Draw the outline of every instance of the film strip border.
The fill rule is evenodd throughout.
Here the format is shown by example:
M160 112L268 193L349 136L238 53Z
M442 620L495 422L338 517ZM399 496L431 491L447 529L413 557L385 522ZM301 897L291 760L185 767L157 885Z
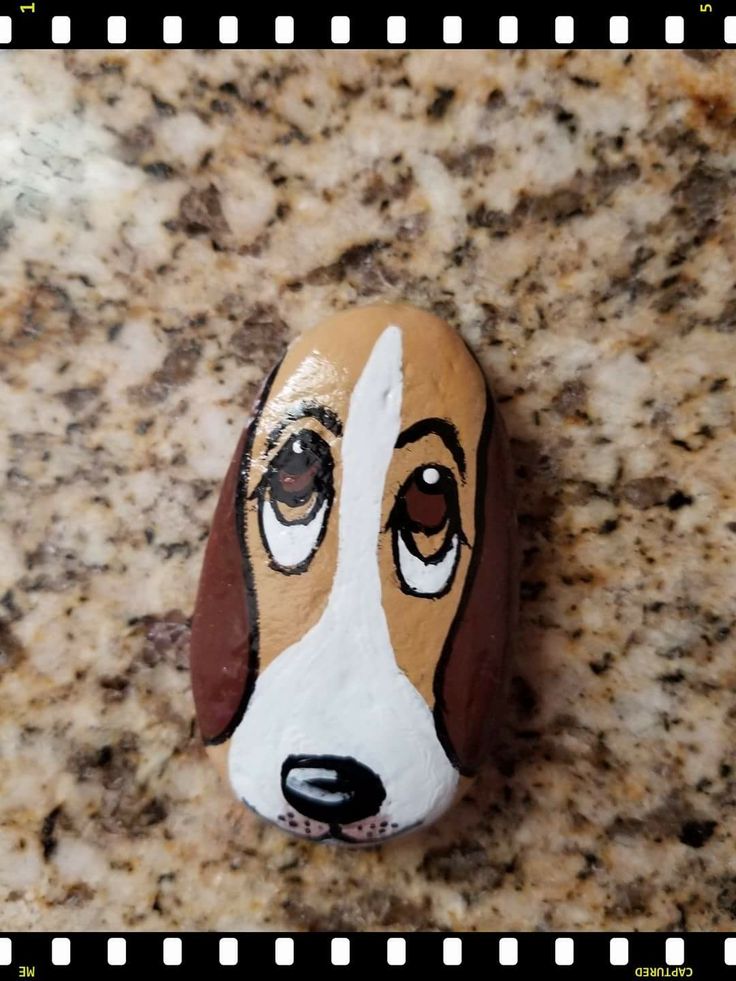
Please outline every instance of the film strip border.
M0 47L37 48L228 48L485 48L728 48L736 45L736 0L674 0L670 2L638 4L630 0L605 0L594 4L580 0L558 0L542 9L537 0L502 0L493 4L451 2L443 14L442 5L431 5L422 10L401 0L372 4L347 4L342 0L298 6L289 0L267 3L258 8L223 0L194 9L183 0L158 0L136 7L124 0L109 0L104 4L74 0L18 0L0 5Z
M307 969L329 974L400 977L438 971L450 977L490 977L512 981L530 976L571 979L582 978L610 979L667 977L671 978L736 979L736 938L713 933L670 936L660 933L611 934L579 933L562 936L542 932L531 934L409 934L402 936L375 933L278 935L249 933L228 936L212 933L168 935L161 933L132 933L114 936L101 933L74 933L63 936L47 933L0 936L0 978L80 977L80 971L94 973L94 978L128 978L146 971L160 971L176 981L191 977L239 977L246 969L251 976L285 978Z

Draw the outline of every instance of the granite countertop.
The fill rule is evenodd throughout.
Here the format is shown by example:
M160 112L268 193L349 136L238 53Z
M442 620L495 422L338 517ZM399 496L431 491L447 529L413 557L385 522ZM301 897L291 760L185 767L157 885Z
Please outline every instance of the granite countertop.
M735 808L736 672L736 523L733 365L736 357L736 59L719 52L66 52L7 52L0 61L0 87L12 110L0 136L0 552L0 777L0 892L4 929L444 929L733 929L736 918ZM199 743L187 670L189 617L218 487L259 380L290 338L334 309L398 298L437 311L463 332L496 387L512 438L523 544L522 611L509 717L497 757L467 799L437 828L381 848L353 852L297 841L261 824L230 798Z

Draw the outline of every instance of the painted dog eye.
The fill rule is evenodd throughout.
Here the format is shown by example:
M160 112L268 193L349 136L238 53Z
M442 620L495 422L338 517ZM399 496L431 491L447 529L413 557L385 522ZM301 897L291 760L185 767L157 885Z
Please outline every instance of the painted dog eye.
M451 471L439 465L428 465L416 469L399 491L389 521L392 530L394 559L402 591L411 595L435 598L447 592L451 586L457 564L460 543L463 539L460 521L457 484Z
M259 519L262 538L273 567L288 574L304 572L323 539L333 495L333 460L327 443L314 431L305 430L293 435L275 456L257 489L259 500Z
M412 531L420 531L426 534L431 534L440 530L447 519L448 505L448 496L451 496L452 488L447 486L447 474L440 472L436 467L427 467L416 470L404 492L406 515Z

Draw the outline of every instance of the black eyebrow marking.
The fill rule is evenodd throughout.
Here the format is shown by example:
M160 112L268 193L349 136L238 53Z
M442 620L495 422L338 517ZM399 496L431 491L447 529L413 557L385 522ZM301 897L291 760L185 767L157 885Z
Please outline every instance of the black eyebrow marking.
M342 436L343 428L341 423L335 412L329 408L318 403L304 401L294 406L285 413L284 418L271 432L267 439L266 450L270 451L276 444L281 434L290 423L303 418L316 418L324 427L337 436Z
M420 420L409 427L400 434L395 444L396 448L401 448L406 445L416 441L432 433L437 435L444 442L454 459L463 478L466 472L465 454L460 443L456 427L447 420L435 417Z

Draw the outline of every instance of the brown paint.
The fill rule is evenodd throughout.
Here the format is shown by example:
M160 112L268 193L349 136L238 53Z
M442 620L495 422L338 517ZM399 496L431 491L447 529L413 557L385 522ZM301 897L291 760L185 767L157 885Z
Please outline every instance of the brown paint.
M243 563L236 529L235 500L240 464L247 435L245 430L241 436L224 481L212 524L203 564L192 627L190 658L193 690L201 733L206 742L216 738L226 730L236 712L245 689L250 666L250 633L243 576Z
M418 486L414 481L407 490L405 497L408 517L423 530L437 528L443 524L447 515L447 505L444 495L440 493L428 493Z
M481 479L478 487L481 535L476 544L477 565L469 573L462 602L442 656L435 679L435 717L449 756L464 774L473 774L486 758L497 730L508 685L513 632L517 616L518 578L518 549L516 537L516 518L512 502L512 470L505 427L499 411L494 412L489 391L489 410L494 416L489 440L479 446Z
M238 533L237 507L239 479L245 451L249 444L252 426L270 389L271 375L264 381L255 402L253 419L241 434L222 486L212 523L199 582L190 643L190 666L193 694L201 733L205 743L219 742L229 737L234 723L242 712L243 702L257 675L257 645L245 583L243 553Z
M412 311L416 316L405 318L401 307L394 319L402 328L404 381L402 398L401 427L402 433L422 419L435 417L449 420L455 427L466 458L466 475L463 481L450 451L435 432L395 450L387 475L383 506L382 527L386 525L398 491L416 469L435 463L455 474L462 529L470 545L461 548L456 573L450 590L444 595L434 598L423 598L405 593L400 588L389 534L382 534L379 546L379 565L383 589L382 601L397 662L431 708L434 704L434 677L444 645L456 616L476 541L475 516L477 447L481 435L486 403L486 383L482 372L461 337L444 322L429 314ZM420 534L416 537L420 551L426 542L426 555L442 545L442 533L427 539Z
M192 633L192 681L200 726L206 742L229 737L257 674L319 620L329 596L337 560L337 516L341 486L341 441L313 418L288 423L272 450L267 450L268 437L296 402L307 400L329 406L345 424L350 397L375 341L390 322L402 327L403 363L402 431L425 417L447 418L455 425L465 452L468 473L462 482L451 454L435 433L394 451L385 486L382 525L385 529L396 495L417 466L439 464L456 474L462 526L470 547L462 547L454 581L445 596L429 599L402 593L395 568L388 529L380 534L378 551L383 603L396 660L435 713L440 737L453 763L465 774L475 771L487 750L503 697L516 604L515 530L507 440L498 412L488 441L483 441L488 394L483 374L459 335L435 316L406 306L375 306L339 314L303 335L289 348L259 412L242 436L221 491L204 562ZM250 496L280 447L299 429L317 431L330 447L334 458L334 502L324 539L305 573L287 576L270 566L257 521L258 501ZM247 603L241 546L237 539L236 492L240 462L247 439L252 443L243 516L251 586L259 613L256 638L250 622L255 605ZM225 746L211 748L219 770L227 771Z

